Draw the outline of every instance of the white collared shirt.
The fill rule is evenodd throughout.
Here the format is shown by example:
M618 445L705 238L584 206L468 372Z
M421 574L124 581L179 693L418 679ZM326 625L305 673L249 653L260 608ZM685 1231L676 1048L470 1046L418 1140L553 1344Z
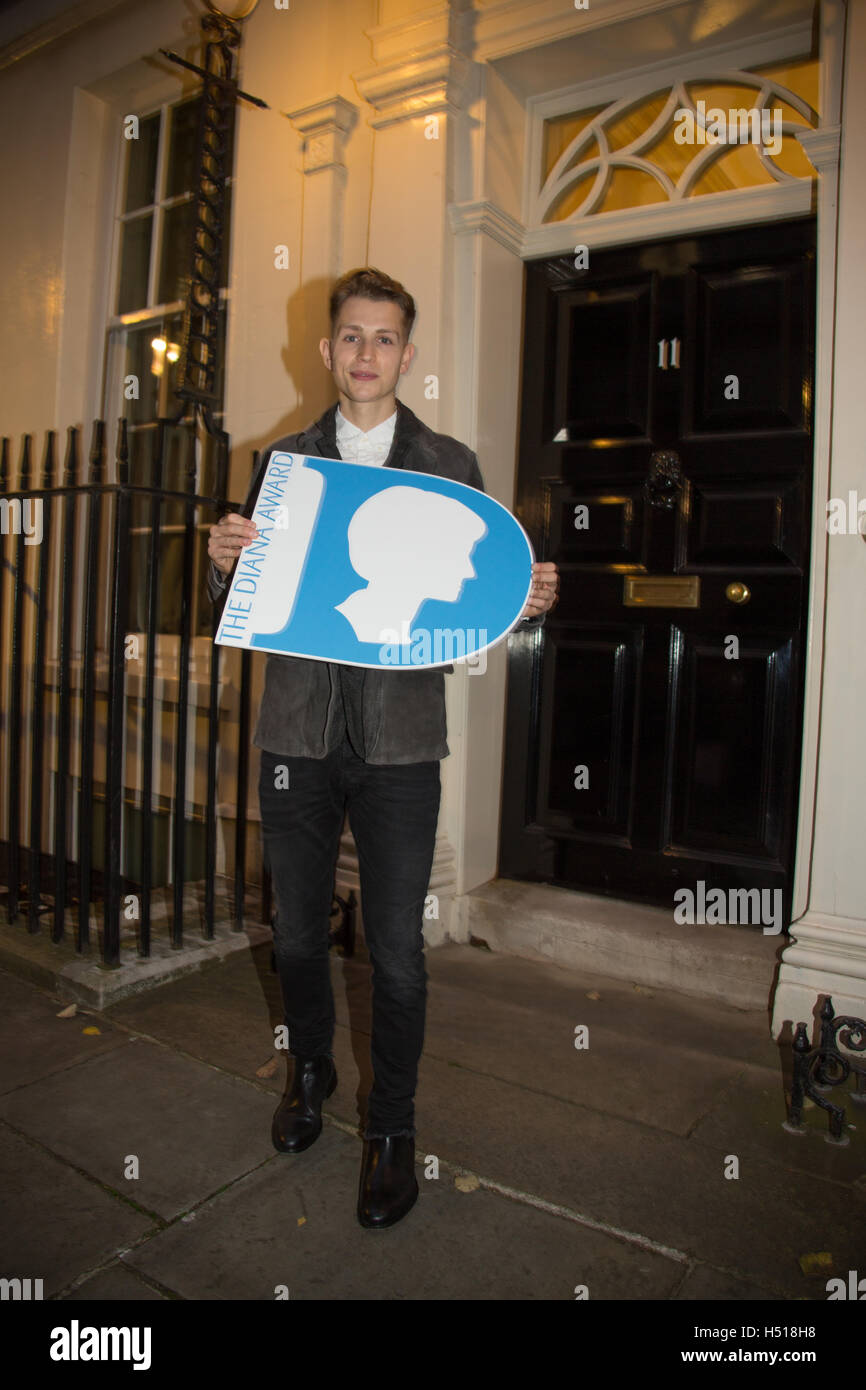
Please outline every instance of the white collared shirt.
M379 466L384 464L391 450L397 418L396 410L384 421L366 433L350 422L343 414L338 404L336 415L336 437L338 449L343 460L366 465Z

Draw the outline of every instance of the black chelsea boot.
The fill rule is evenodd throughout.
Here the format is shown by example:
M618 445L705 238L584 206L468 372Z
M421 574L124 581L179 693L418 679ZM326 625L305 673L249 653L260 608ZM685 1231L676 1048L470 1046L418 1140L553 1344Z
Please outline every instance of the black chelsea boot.
M294 1073L291 1088L284 1096L273 1118L272 1135L274 1146L280 1152L299 1153L313 1144L320 1134L322 1127L321 1109L323 1101L333 1093L338 1082L334 1060L326 1054L311 1058L294 1057Z
M414 1168L415 1150L414 1138L402 1135L365 1139L357 1211L359 1223L364 1227L378 1229L394 1225L406 1215L417 1199L419 1191Z

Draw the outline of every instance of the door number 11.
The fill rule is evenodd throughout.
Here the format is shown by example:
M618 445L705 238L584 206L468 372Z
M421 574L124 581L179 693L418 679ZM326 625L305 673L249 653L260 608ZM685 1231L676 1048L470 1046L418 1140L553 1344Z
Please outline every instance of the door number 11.
M667 370L669 365L674 368L679 369L680 363L680 341L677 337L670 340L662 339L658 341L658 365L662 370Z

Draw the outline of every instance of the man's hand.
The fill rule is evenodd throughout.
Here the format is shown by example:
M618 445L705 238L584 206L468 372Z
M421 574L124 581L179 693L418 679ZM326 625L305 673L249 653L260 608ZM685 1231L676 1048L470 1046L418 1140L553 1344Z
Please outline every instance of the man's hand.
M528 600L520 618L535 617L552 609L558 601L559 593L559 573L554 562L537 562L532 565L532 586Z
M208 555L218 569L226 575L230 573L237 557L245 546L252 542L259 533L253 522L239 514L233 513L222 517L219 523L211 527L208 545Z

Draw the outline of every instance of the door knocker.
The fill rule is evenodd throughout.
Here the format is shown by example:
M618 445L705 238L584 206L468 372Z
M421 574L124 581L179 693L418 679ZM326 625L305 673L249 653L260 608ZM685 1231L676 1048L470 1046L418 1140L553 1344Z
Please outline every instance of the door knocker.
M653 507L668 510L674 510L683 485L681 462L677 453L673 451L658 450L650 456L650 469L643 486L644 495Z

